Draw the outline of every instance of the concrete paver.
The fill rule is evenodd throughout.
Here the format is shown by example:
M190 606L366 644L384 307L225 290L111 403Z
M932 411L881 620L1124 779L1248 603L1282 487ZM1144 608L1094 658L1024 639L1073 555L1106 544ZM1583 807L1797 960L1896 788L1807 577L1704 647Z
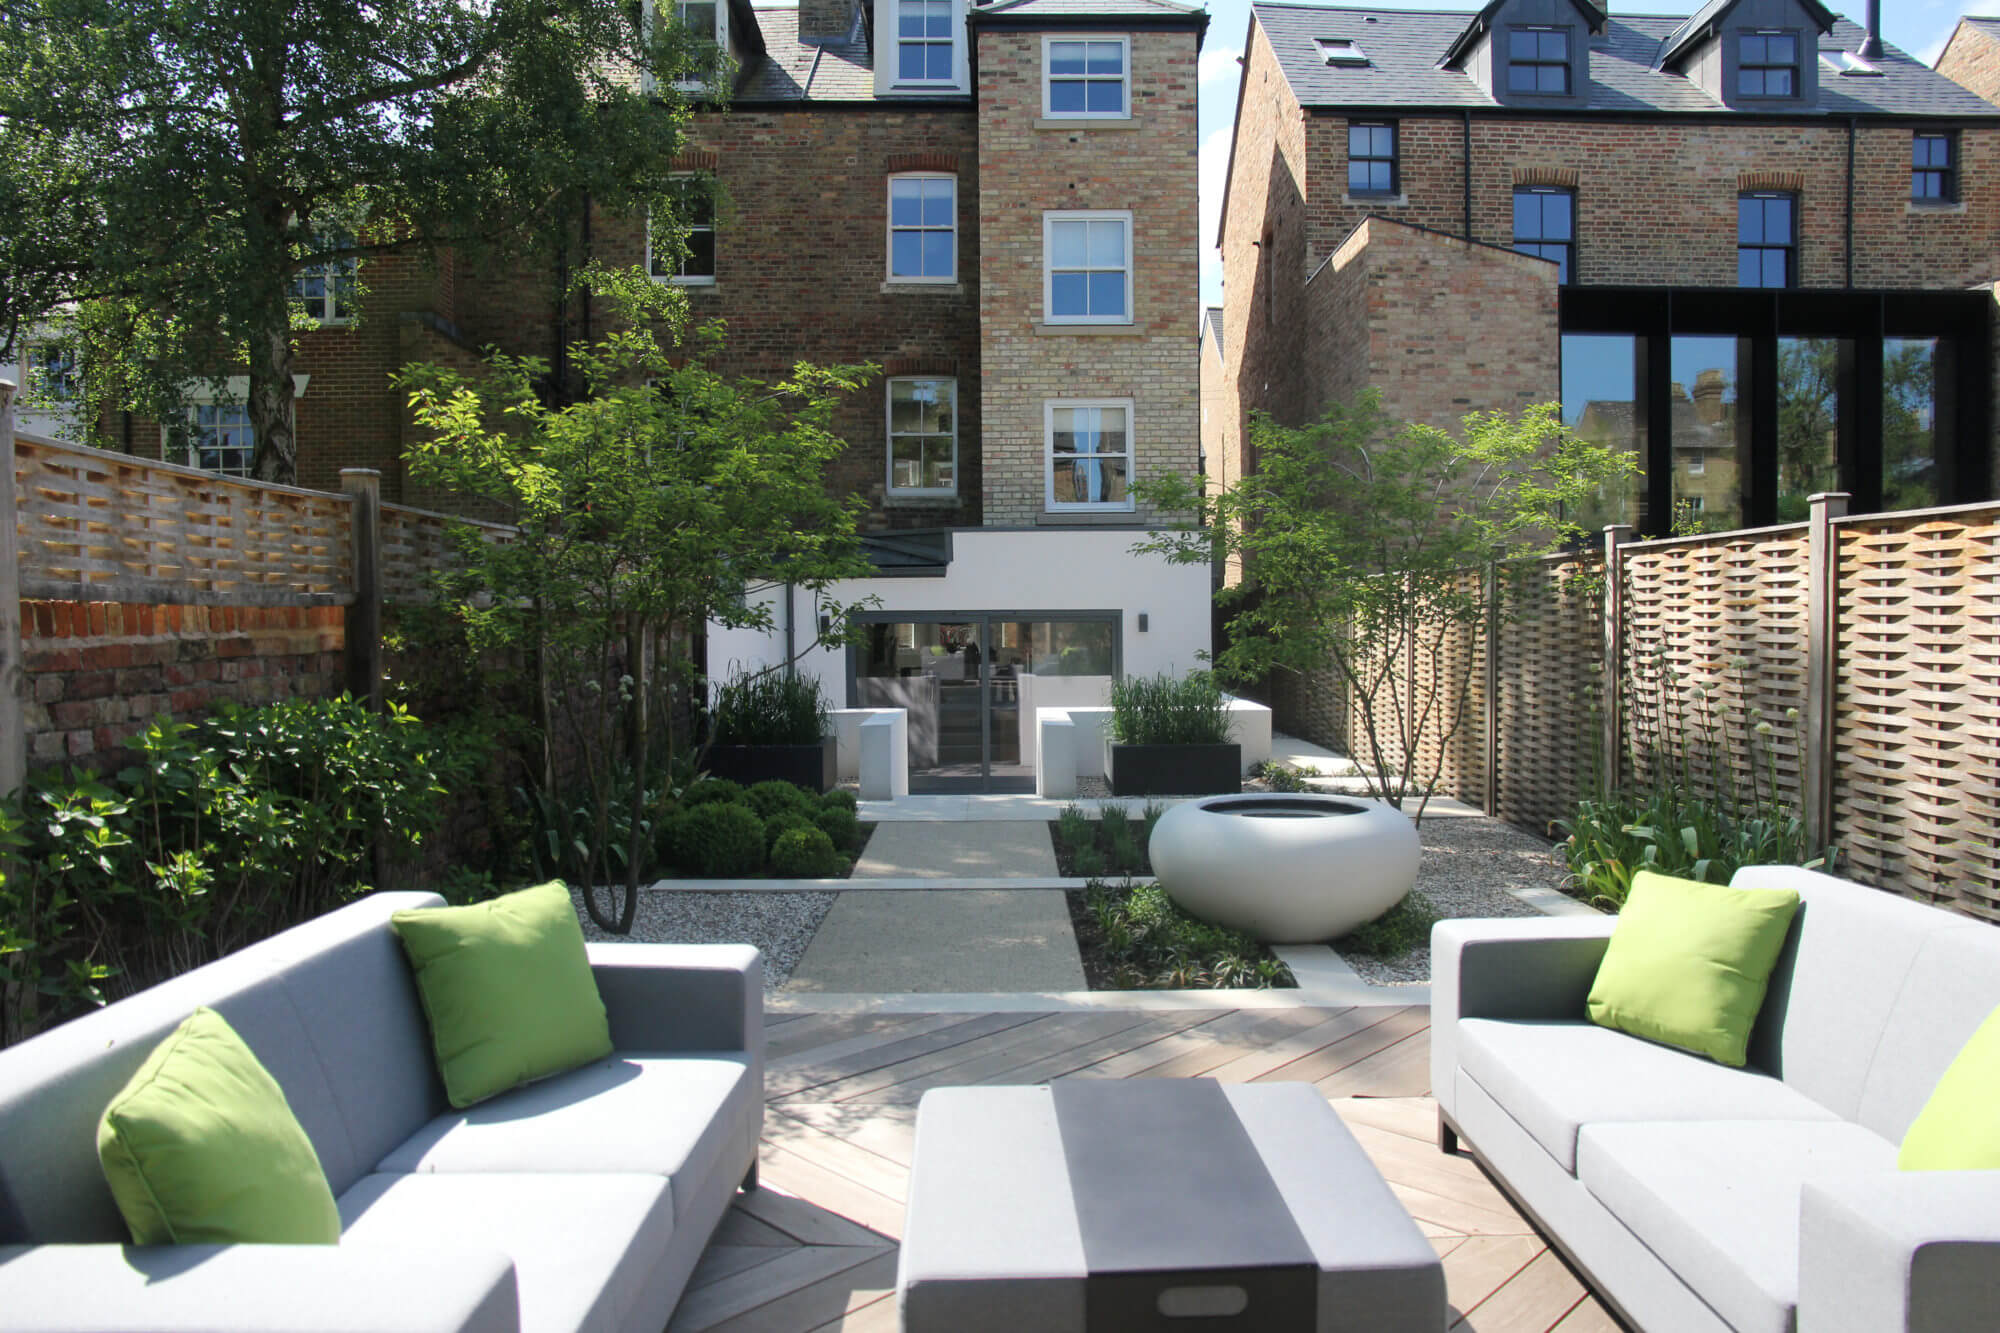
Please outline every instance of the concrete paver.
M879 823L854 871L855 878L1051 878L1059 872L1045 821L976 821L941 824L890 821Z
M850 891L841 894L793 971L783 993L1042 992L1083 992L1086 984L1063 893L1054 890L929 893Z

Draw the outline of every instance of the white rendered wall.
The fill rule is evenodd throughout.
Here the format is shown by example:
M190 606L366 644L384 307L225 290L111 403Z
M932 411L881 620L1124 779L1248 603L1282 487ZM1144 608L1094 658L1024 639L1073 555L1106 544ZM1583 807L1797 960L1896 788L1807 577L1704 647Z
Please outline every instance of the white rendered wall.
M1039 676L1032 673L1025 673L1018 677L1019 698L1018 731L1022 762L1034 766L1039 765L1039 726L1036 714L1040 708L1064 708L1072 706L1099 706L1109 703L1111 676Z
M1056 618L1068 611L1120 611L1122 618L1122 670L1128 676L1179 673L1204 665L1203 656L1211 649L1210 574L1206 564L1175 565L1158 556L1133 556L1130 549L1147 535L1135 530L1075 530L953 532L953 557L943 578L876 578L839 584L834 599L845 604L876 597L875 611L913 614L1033 613L1033 618ZM766 595L774 611L775 629L768 633L710 626L708 658L711 675L718 679L736 670L776 664L784 659L785 614L781 589ZM800 672L819 677L834 708L847 704L846 652L821 649L800 657ZM808 594L797 593L795 641L802 650L816 635L816 611ZM1138 632L1139 614L1148 615L1148 632Z

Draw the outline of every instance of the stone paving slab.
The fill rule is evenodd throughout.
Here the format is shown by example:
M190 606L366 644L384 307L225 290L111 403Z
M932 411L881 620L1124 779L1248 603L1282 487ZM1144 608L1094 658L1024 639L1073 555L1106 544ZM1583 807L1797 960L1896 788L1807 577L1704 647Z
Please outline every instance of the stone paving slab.
M880 822L854 870L854 878L1028 878L1047 879L1057 875L1058 869L1048 828L1043 821L973 821L949 823L911 822Z
M1054 890L929 893L851 891L840 893L781 993L1068 992L1085 991L1086 982L1063 894Z

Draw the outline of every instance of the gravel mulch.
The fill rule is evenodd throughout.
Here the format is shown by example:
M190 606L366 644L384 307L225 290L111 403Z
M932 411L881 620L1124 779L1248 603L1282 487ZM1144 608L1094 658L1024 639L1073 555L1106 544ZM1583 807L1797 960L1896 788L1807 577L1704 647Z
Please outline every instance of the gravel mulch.
M579 893L572 891L586 940L593 941L697 943L750 943L762 950L764 989L772 993L784 985L838 895L833 892L692 892L663 889L642 889L631 935L614 936L598 928L585 914Z
M1418 826L1424 850L1415 892L1428 900L1440 918L1538 916L1538 910L1507 892L1509 888L1559 889L1563 872L1553 857L1551 843L1499 821L1482 817L1435 815ZM1430 977L1430 952L1426 944L1391 962L1348 952L1341 955L1365 981L1378 985L1428 984Z

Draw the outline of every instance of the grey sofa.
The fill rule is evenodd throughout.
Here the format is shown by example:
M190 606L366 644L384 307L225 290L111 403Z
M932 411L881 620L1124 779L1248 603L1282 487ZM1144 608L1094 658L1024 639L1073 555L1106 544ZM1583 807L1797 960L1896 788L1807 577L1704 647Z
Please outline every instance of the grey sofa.
M388 917L393 910L437 904L435 895L385 892L371 897L0 1052L0 1329L396 1330L631 1329L659 1333L740 1182L753 1185L763 1106L761 960L751 946L590 945L592 968L609 1014L613 1056L457 1113L449 1108L435 1073L424 1016ZM200 1004L219 1010L275 1077L314 1144L340 1207L344 1233L339 1246L131 1246L95 1158L97 1117L157 1041Z
M1584 1018L1585 1002L1614 919L1448 920L1433 928L1433 1078L1443 1146L1464 1142L1628 1321L1644 1330L1833 1333L1953 1332L2000 1326L2000 1172L1898 1172L1894 1159L1905 1131L1964 1042L2000 1002L2000 929L1831 877L1798 869L1755 867L1738 872L1737 886L1797 888L1803 898L1741 1071L1599 1027Z

